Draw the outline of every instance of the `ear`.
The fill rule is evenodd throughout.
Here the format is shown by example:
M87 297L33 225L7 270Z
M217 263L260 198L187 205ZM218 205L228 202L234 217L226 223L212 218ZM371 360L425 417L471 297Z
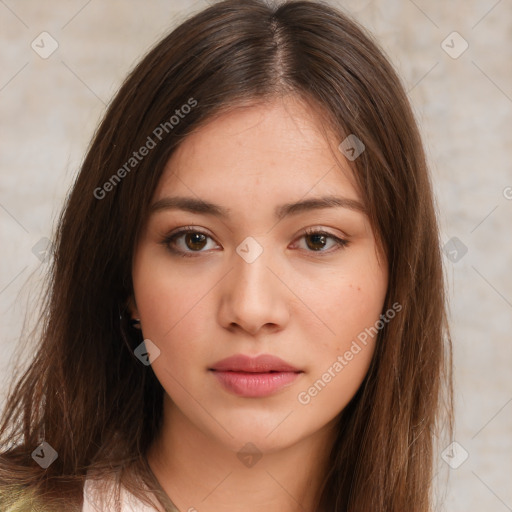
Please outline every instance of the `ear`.
M128 299L126 303L127 307L128 310L132 319L140 319L134 296L132 294Z

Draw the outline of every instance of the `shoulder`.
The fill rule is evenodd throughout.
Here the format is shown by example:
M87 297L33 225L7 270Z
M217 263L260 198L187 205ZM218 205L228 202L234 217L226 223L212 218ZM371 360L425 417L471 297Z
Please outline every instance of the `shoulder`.
M113 478L104 478L100 480L90 478L86 478L83 489L83 505L82 512L164 512L160 505L153 507L147 505L121 485L117 484Z

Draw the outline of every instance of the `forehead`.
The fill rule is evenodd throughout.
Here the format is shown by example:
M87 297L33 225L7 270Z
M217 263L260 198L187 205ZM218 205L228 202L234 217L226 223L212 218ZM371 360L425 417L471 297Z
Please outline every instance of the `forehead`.
M194 194L201 198L223 203L229 203L244 198L266 203L280 202L284 199L296 200L310 193L315 195L340 194L350 199L359 200L350 166L337 147L340 141L331 133L323 129L322 117L292 97L286 97L269 103L246 106L218 116L187 136L169 160L155 193L155 201L166 195L180 193Z

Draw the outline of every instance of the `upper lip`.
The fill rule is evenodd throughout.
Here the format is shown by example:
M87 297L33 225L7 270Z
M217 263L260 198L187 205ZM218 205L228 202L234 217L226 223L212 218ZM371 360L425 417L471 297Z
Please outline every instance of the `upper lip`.
M263 373L272 371L291 372L301 372L301 371L280 358L272 355L264 354L254 357L241 354L237 354L221 360L216 363L209 369L219 371L233 371L259 373Z

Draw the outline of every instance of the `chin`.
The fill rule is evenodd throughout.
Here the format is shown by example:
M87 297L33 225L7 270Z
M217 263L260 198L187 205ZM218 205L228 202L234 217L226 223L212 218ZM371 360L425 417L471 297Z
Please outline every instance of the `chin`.
M273 414L266 414L262 411L251 413L238 413L227 416L215 416L221 425L225 427L229 434L215 423L209 425L209 435L221 436L219 441L232 451L237 452L248 443L253 444L261 453L271 453L288 447L307 437L321 426L308 426L305 422L293 417L293 413L287 418L290 411Z

